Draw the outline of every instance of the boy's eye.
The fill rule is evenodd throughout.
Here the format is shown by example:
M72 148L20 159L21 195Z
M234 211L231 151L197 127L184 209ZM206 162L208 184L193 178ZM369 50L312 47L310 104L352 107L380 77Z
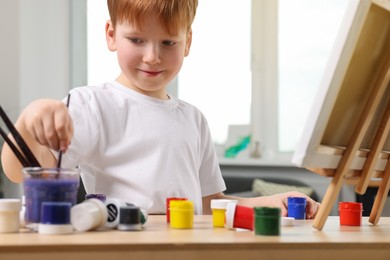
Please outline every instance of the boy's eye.
M164 45L171 46L175 45L175 42L173 41L167 40L166 40L162 41L163 46Z
M143 41L139 38L129 38L129 40L133 43L140 43Z

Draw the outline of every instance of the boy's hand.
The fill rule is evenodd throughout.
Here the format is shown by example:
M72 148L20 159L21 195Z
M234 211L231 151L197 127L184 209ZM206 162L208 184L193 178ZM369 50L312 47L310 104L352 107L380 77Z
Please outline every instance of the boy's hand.
M306 207L306 219L313 219L317 213L319 208L320 204L312 199L308 196L302 193L293 191L295 192L289 192L273 195L272 196L260 197L259 198L263 199L262 203L264 204L264 203L268 206L273 207L277 207L281 208L282 217L283 216L287 216L287 198L290 197L305 197L307 202Z
M238 200L240 205L248 207L279 207L281 210L281 215L285 217L288 215L287 206L287 197L305 197L307 201L306 210L306 219L313 219L316 215L318 211L320 204L312 199L308 196L300 192L292 191L294 192L289 192L277 194L269 196L264 196L248 198L243 198L232 196L221 195L217 198L233 199Z
M59 150L66 151L70 143L70 141L73 135L73 124L68 112L66 105L61 101L45 99L33 101L30 105L29 104L22 113L20 120L24 125L25 128L34 140L35 140L40 144L48 147L57 151Z

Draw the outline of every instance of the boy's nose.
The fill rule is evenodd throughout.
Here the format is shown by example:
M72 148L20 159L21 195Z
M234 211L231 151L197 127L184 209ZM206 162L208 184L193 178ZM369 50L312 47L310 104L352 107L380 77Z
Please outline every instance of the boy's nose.
M158 46L154 45L149 45L145 50L144 57L143 59L145 63L156 64L160 63L159 50Z

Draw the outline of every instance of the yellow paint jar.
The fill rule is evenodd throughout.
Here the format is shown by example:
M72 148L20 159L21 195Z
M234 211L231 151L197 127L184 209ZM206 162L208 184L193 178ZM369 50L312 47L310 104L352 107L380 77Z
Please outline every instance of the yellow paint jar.
M236 200L220 199L214 199L212 200L211 201L211 206L213 223L213 227L224 227L225 225L225 221L226 217L225 216L227 204L230 202L234 202L237 203L237 201Z
M178 200L172 200L174 201L170 201L170 228L185 229L189 229L193 227L194 206L192 201Z

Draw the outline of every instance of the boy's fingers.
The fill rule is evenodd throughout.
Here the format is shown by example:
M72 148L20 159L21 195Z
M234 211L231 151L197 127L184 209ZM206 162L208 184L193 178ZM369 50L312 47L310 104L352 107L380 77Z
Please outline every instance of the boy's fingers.
M307 218L310 219L314 218L317 213L320 204L314 201L311 201L308 208L307 209Z
M69 116L66 108L63 110L61 110L54 115L54 126L56 134L57 142L57 146L58 144L57 150L65 151L69 145L71 136L73 132L73 129L71 120Z
M42 121L38 121L34 123L32 131L34 132L35 137L41 145L47 146L50 145L50 141L47 137L46 130L46 128Z

